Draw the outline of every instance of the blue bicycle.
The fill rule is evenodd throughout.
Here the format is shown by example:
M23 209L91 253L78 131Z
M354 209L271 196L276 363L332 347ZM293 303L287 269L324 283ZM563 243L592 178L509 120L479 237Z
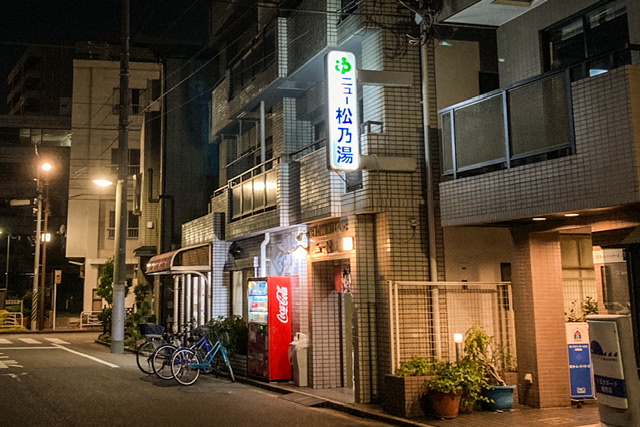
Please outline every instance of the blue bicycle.
M217 370L222 361L226 365L231 382L235 382L235 378L226 348L224 346L221 339L225 334L220 335L214 344L210 339L211 328L204 326L200 326L194 330L194 335L199 337L197 342L191 348L181 348L175 351L171 359L171 372L173 377L179 384L187 386L195 383L199 377L201 371L207 373Z

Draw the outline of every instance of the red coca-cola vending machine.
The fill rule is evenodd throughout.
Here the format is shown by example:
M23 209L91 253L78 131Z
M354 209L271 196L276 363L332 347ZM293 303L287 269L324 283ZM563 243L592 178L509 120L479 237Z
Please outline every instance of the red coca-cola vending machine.
M292 368L289 362L288 355L289 345L292 339L291 328L291 277L267 277L265 278L251 278L248 282L248 340L247 373L251 376L271 381L288 380L292 378Z

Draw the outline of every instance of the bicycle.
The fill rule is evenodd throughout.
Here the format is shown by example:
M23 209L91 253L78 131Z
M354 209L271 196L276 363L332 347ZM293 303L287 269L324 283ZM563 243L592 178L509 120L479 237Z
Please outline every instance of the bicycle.
M215 343L211 342L208 337L212 330L206 326L200 326L194 330L194 334L199 337L198 341L190 348L181 348L175 351L171 360L171 370L173 378L180 384L186 386L194 384L199 377L201 371L207 373L211 372L218 367L213 365L217 362L216 355L220 354L228 371L231 381L235 383L235 378L227 352L219 335Z
M140 344L136 350L136 361L139 368L143 373L150 375L154 373L152 362L152 356L156 349L164 342L163 337L165 328L161 325L148 323L138 325L141 334L145 337L145 341L141 344Z
M164 380L169 380L173 378L170 367L172 356L177 349L182 347L183 343L187 341L190 334L189 331L192 327L193 322L187 322L182 328L182 332L174 334L172 342L166 342L157 347L151 356L151 365L154 373L160 378Z

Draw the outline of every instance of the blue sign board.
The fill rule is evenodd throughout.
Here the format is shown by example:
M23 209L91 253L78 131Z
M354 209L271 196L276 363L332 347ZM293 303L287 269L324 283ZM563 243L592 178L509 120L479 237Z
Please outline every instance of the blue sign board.
M591 361L588 324L581 322L579 323L566 323L566 335L568 347L568 351L570 378L571 398L578 399L594 398L593 381L593 367Z

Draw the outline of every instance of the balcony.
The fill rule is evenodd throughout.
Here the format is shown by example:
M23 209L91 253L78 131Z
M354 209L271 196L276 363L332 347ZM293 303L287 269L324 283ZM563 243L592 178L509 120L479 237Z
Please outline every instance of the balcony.
M440 111L442 123L443 180L440 184L442 224L446 226L500 223L556 213L602 209L640 202L637 192L640 167L636 154L640 145L635 107L636 100L640 98L640 67L636 65L621 65L613 61L607 72L596 72L587 64L578 65L592 77L577 78L578 68L543 75L534 79L475 98ZM638 52L630 51L624 62L640 63Z
M627 64L640 63L638 52L640 46L630 46L622 50L603 55L562 71L544 74L509 87L490 92L439 111L442 133L441 137L443 170L444 177L461 178L567 156L576 153L574 133L572 82L597 75Z

